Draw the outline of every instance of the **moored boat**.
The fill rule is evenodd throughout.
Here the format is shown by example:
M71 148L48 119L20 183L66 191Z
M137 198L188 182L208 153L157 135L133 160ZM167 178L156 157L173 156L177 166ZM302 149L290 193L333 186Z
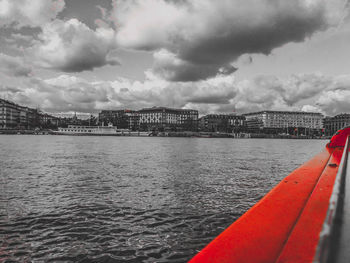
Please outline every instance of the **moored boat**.
M113 124L108 124L108 126L91 126L73 125L69 125L65 128L59 127L57 131L53 130L50 131L51 134L58 135L73 135L84 136L88 135L93 136L91 135L102 136L149 136L149 132L131 131L128 129L117 129L117 127L112 125Z
M51 131L52 134L61 135L88 135L113 136L117 136L118 132L117 127L113 126L112 124L108 124L108 126L92 126L72 125L68 125L68 127L64 128L60 127L57 131Z

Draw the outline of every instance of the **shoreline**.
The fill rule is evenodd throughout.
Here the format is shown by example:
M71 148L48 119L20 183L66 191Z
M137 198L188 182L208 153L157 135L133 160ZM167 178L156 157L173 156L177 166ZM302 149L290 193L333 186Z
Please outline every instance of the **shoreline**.
M152 133L150 136L138 135L134 133L129 135L128 133L111 135L112 134L54 134L49 130L0 130L0 135L44 135L67 136L89 136L128 137L176 137L199 138L223 138L246 139L322 139L327 140L331 138L331 136L316 136L294 135L289 135L267 134L243 133L231 133L209 132L164 132Z

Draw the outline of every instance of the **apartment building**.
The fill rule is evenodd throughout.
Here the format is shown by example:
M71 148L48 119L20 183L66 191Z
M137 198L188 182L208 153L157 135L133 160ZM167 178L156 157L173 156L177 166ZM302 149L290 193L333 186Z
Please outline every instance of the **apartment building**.
M99 123L103 125L108 125L106 124L111 123L119 129L123 129L138 130L139 128L139 120L140 118L138 112L133 110L124 109L122 110L102 110L99 114Z
M199 119L199 128L201 131L214 132L236 133L241 132L245 130L245 117L241 115L229 114L209 114L204 116Z
M248 130L253 132L257 132L261 131L275 133L287 133L292 134L296 132L299 134L316 133L322 132L323 126L323 116L321 113L292 111L259 111L261 112L256 112L245 114L246 122Z
M350 114L346 113L342 113L344 114L340 114L333 117L325 117L324 119L324 123L325 135L330 136L334 135L337 131L345 127L350 126Z
M26 107L21 106L8 100L0 99L0 128L5 129L30 129L40 126L40 119L38 110Z
M198 128L198 111L190 109L178 109L162 107L153 107L151 108L145 108L138 111L139 116L140 130L155 130L184 131L196 131Z

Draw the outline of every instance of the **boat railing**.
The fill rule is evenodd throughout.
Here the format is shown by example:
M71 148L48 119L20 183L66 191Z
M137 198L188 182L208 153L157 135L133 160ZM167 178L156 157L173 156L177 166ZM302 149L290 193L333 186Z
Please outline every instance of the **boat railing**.
M350 222L347 223L344 219L344 208L345 200L350 198L349 186L346 188L346 182L350 183L347 177L349 166L348 167L349 149L349 135L347 137L341 160L333 187L332 194L329 201L329 205L326 217L320 233L320 237L313 262L318 263L335 262L336 258L338 258L339 262L343 262L343 254L347 253L347 260L350 260L350 250L346 251L341 251L343 246L340 244L341 240L341 230L344 226L344 223L350 224ZM349 239L350 237L350 233L347 233Z

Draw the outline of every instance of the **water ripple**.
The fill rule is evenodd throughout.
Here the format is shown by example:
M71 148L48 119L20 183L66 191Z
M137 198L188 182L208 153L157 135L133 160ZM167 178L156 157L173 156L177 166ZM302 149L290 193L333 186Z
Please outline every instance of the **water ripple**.
M0 136L0 231L0 262L156 262L186 262L195 254L257 201L289 172L322 149L324 141L274 141L277 145L271 145L271 140L241 140L219 139L208 140L181 138L123 138L51 136Z

